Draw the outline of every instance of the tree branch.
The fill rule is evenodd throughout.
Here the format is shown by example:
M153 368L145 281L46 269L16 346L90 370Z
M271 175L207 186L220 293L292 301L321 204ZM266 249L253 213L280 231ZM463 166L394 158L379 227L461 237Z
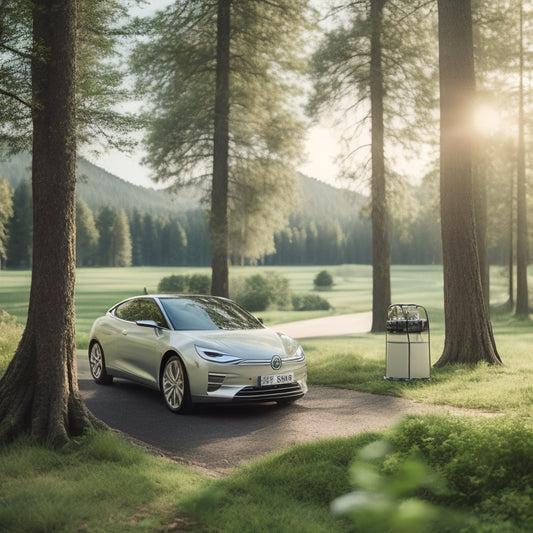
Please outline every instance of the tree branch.
M31 103L21 98L15 94L9 91L3 90L5 89L0 88L0 94L9 98L11 98L15 100L25 106L31 109L33 107Z

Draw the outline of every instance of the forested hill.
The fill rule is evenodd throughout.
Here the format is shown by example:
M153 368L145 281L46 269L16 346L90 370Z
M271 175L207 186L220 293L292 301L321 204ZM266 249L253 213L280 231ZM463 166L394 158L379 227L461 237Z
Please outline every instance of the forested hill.
M114 209L124 208L127 213L135 209L153 214L168 215L195 209L200 206L200 193L188 187L173 195L165 191L138 186L125 181L80 157L78 161L78 172L77 193L95 213L103 206L108 206ZM312 218L319 220L326 218L342 219L351 218L358 213L365 198L331 186L318 180L299 174L300 198L296 211L307 219ZM31 162L29 154L19 154L6 161L0 161L0 176L5 178L14 189L22 180L31 178L30 167Z
M89 208L79 205L78 211L77 256L78 266L160 266L164 265L189 266L206 266L210 264L208 223L206 206L200 202L200 193L191 189L185 189L172 196L165 192L133 185L80 158L78 165L77 195L84 200ZM361 208L368 204L368 198L299 174L299 198L288 217L288 224L274 235L275 252L260 258L235 256L234 262L259 261L266 265L327 264L370 264L372 260L372 235L370 221L361 216ZM7 260L8 268L27 268L31 263L31 211L30 156L22 154L6 162L0 162L0 176L7 179L14 190L13 200L14 212L10 226ZM400 226L392 236L392 261L398 263L426 264L440 262L440 227L432 202L420 202L415 217L410 217L404 232ZM114 249L111 232L121 233L124 244L122 251ZM431 194L424 187L412 190L413 198L427 198Z
M188 188L181 191L177 194L170 194L164 191L138 186L125 181L117 177L83 158L79 158L77 166L77 195L87 203L91 210L97 212L103 205L116 209L124 208L127 213L135 208L147 213L165 215L187 210L193 209L199 206L199 194ZM22 180L31 180L31 173L30 169L31 161L29 154L25 153L16 155L7 161L0 161L0 176L4 177L14 189Z

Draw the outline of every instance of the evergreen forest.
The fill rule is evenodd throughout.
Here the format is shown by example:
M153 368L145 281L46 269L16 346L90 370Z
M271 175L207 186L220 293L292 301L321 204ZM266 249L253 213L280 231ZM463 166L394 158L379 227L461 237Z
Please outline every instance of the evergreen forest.
M208 214L199 190L189 187L175 192L159 189L149 189L126 182L81 157L78 162L77 193L77 266L207 266L210 262L208 234ZM232 254L232 264L302 265L371 264L371 226L367 216L369 199L363 195L338 188L299 174L298 193L286 227L274 234L275 253L264 256L255 261ZM441 264L440 229L437 196L437 181L429 176L423 184L410 189L408 206L399 214L393 229L392 260L394 264ZM30 156L24 153L0 162L0 180L7 185L13 208L7 224L6 252L1 268L29 268L31 264L31 207ZM496 220L490 250L492 264L505 264L507 246L504 233L498 233Z

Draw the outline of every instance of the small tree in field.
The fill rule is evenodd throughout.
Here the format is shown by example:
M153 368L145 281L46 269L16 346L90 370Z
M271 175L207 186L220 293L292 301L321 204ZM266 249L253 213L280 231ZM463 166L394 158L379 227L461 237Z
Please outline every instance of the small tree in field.
M333 284L333 277L327 270L323 270L318 273L314 279L314 286L316 290L328 290L332 288Z

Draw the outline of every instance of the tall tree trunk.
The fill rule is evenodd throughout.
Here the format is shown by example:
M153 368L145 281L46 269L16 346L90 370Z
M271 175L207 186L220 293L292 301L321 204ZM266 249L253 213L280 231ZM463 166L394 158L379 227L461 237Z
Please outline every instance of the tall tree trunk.
M510 171L509 182L509 210L508 221L509 225L508 232L508 278L509 306L511 312L514 307L514 233L513 229L514 223L514 164Z
M76 362L74 293L75 271L75 59L76 0L42 0L35 2L33 13L34 47L32 64L33 118L33 148L32 171L33 203L33 267L27 325L14 357L0 384L0 442L6 442L27 431L40 441L60 446L96 422L85 406L78 391Z
M520 51L519 55L520 69L519 112L517 155L517 234L516 255L517 277L517 290L515 316L520 317L529 317L529 302L527 272L528 264L528 237L527 214L527 184L525 158L524 92L523 82L524 70L523 27L523 15L522 2L520 2Z
M212 278L211 294L225 297L229 297L229 281L228 254L229 240L228 217L228 165L229 143L229 93L230 43L230 18L231 0L218 0L217 37L216 79L214 135L213 180L212 186L210 227Z
M391 302L390 269L390 226L386 195L385 165L384 160L383 83L381 36L383 10L386 0L371 0L370 8L371 32L370 84L371 100L371 116L372 130L371 134L372 168L372 181L371 185L372 203L371 219L372 223L373 293L373 307L372 332L384 332L385 328L387 309Z
M472 112L475 93L471 8L469 0L438 0L439 34L440 101L441 111L441 167L440 171L441 217L444 282L445 330L445 344L443 353L435 366L458 363L475 363L481 361L497 364L502 363L497 352L482 288L474 215L472 166L473 144Z
M487 239L487 194L486 175L483 154L479 152L476 157L477 162L474 167L473 178L473 194L476 236L480 269L480 275L484 299L487 305L487 312L490 312L490 269Z

